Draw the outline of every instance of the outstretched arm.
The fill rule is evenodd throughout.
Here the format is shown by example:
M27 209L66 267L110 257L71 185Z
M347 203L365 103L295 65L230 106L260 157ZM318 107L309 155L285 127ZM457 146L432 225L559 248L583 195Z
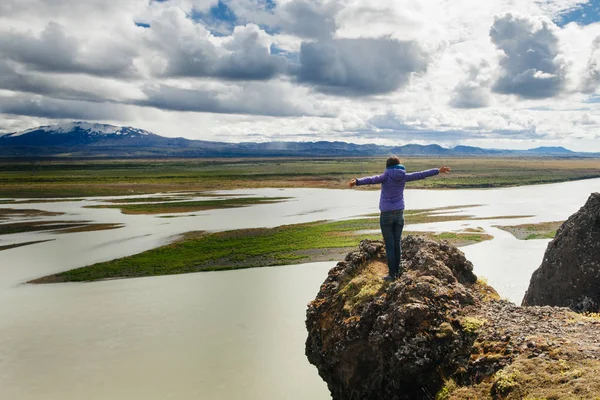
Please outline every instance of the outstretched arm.
M350 187L364 185L373 184L377 184L382 183L385 179L385 173L383 173L383 174L370 177L359 178L357 179L352 179L348 182L348 186Z
M406 180L407 182L424 179L428 177L434 176L439 174L440 173L449 173L451 169L449 167L443 166L441 167L423 171L406 174Z

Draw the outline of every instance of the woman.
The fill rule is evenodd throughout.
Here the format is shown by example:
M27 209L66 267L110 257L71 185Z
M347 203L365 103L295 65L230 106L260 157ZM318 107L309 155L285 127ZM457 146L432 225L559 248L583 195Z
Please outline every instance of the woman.
M386 249L387 261L389 271L389 275L384 278L387 281L392 281L403 273L400 269L401 249L401 236L404 224L404 219L403 212L405 207L404 200L404 190L406 182L424 179L442 173L446 173L450 172L450 168L445 166L420 172L406 173L404 166L400 165L400 161L397 156L393 156L387 159L385 172L380 175L349 180L349 187L372 184L382 184L379 206L381 212L380 217L380 225Z

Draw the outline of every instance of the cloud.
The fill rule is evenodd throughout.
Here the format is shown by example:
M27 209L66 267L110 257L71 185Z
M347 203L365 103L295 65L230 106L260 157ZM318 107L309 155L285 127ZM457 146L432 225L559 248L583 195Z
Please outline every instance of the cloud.
M4 96L0 97L0 113L52 119L100 120L128 120L131 116L128 112L127 107L120 104L75 101L55 99L41 96L37 96L19 95L20 96Z
M282 1L260 0L228 0L227 5L235 14L239 21L245 21L245 23L255 23L268 28L268 31L295 36L305 39L324 39L333 37L336 30L336 16L343 8L342 2L335 0L320 1L316 0L300 0Z
M316 42L304 42L301 47L300 56L300 64L297 71L297 78L299 82L312 85L320 92L337 95L360 96L389 93L407 84L413 73L426 71L428 63L428 57L416 42L408 41L401 41L393 39L383 38L373 39L366 38L362 39L339 39Z
M567 60L560 51L556 24L544 17L532 17L516 16L509 13L496 17L490 31L491 40L504 54L500 61L502 76L494 83L493 92L504 94L513 94L523 98L536 99L554 97L564 88L566 81Z
M253 80L264 80L272 78L286 71L287 67L287 61L283 56L270 54L270 43L261 40L261 35L267 35L255 25L237 26L230 39L224 43L224 48L230 51L230 53L220 58L215 65L215 69L218 76L230 79Z
M48 117L126 119L129 124L177 137L183 129L190 137L208 140L265 140L271 138L359 140L364 142L391 143L397 140L427 142L480 140L479 144L521 146L527 140L541 140L538 132L548 133L553 140L578 141L581 136L589 139L584 146L600 150L600 142L594 143L600 124L600 103L592 96L600 91L600 52L591 44L600 34L600 21L583 26L577 20L558 28L551 21L585 0L543 0L537 1L491 0L480 2L432 0L418 2L321 0L220 0L121 0L0 0L0 93L2 109L16 114L0 114L1 120L23 129L50 122ZM376 119L389 110L398 121ZM582 118L582 109L591 116ZM248 133L260 135L244 139Z
M510 125L510 116L504 115L496 115L499 119L503 120L505 127L508 122L509 129L503 129L498 126L470 126L464 123L455 125L449 124L434 126L431 121L409 120L390 112L382 115L377 115L369 120L369 124L373 127L379 130L376 135L379 137L388 137L398 139L409 140L411 139L437 143L442 142L460 143L462 141L473 139L504 139L508 138L521 139L542 139L548 136L544 133L538 133L535 127L528 126L525 124L518 124ZM374 135L371 131L370 136Z
M270 41L267 34L256 25L237 26L230 37L216 38L200 24L196 24L185 16L181 10L169 10L150 25L151 37L150 45L160 50L160 54L165 60L167 66L159 66L161 77L211 77L229 80L267 80L285 72L287 65L287 60L283 57L270 53Z
M580 89L584 93L593 94L600 85L600 36L593 41L591 53L587 63L587 67L585 72L583 78Z
M16 66L0 61L0 89L11 90L9 91L46 95L54 98L103 102L105 99L106 92L102 93L94 93L89 85L87 86L81 85L82 80L72 77L66 78L67 82L60 76L36 73L34 72L23 72L17 71Z
M324 3L308 0L294 0L283 4L277 12L279 16L280 20L278 24L282 28L283 32L289 33L303 38L316 39L325 39L333 37L336 29L335 15L342 7L336 2L332 1Z
M147 106L167 110L193 112L206 112L232 114L261 115L283 117L311 115L327 116L320 111L306 98L291 96L289 88L280 86L253 83L240 86L232 85L219 89L185 89L162 85L146 88L147 99L135 102L136 105Z
M54 22L50 22L38 36L32 33L15 32L3 33L0 37L0 56L17 62L37 71L64 73L79 73L103 76L134 76L136 71L133 61L136 54L131 46L104 42L88 42L84 47L76 38L68 36L62 26Z
M481 61L478 65L470 65L467 76L455 87L452 97L450 101L450 105L456 108L477 108L489 106L491 99L489 85L491 81L489 64L485 61Z

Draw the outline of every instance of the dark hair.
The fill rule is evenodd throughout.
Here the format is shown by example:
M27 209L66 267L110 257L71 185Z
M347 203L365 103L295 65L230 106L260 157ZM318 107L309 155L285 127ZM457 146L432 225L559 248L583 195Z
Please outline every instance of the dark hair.
M400 164L400 160L398 156L392 156L388 158L386 162L386 168L388 168L392 166Z

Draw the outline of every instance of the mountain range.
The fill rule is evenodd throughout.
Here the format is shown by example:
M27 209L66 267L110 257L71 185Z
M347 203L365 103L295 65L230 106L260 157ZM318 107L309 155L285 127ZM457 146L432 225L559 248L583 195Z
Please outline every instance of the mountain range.
M387 146L370 144L364 145L342 142L252 142L232 143L196 140L181 138L168 138L137 128L82 122L74 122L63 124L39 127L19 132L0 134L0 157L172 157L288 157L385 156L393 154L405 156L439 156L452 157L503 156L600 157L600 153L574 152L563 147L539 147L527 150L508 150L490 149L468 146L458 146L451 148L446 148L436 144L424 145L410 144L395 146Z

